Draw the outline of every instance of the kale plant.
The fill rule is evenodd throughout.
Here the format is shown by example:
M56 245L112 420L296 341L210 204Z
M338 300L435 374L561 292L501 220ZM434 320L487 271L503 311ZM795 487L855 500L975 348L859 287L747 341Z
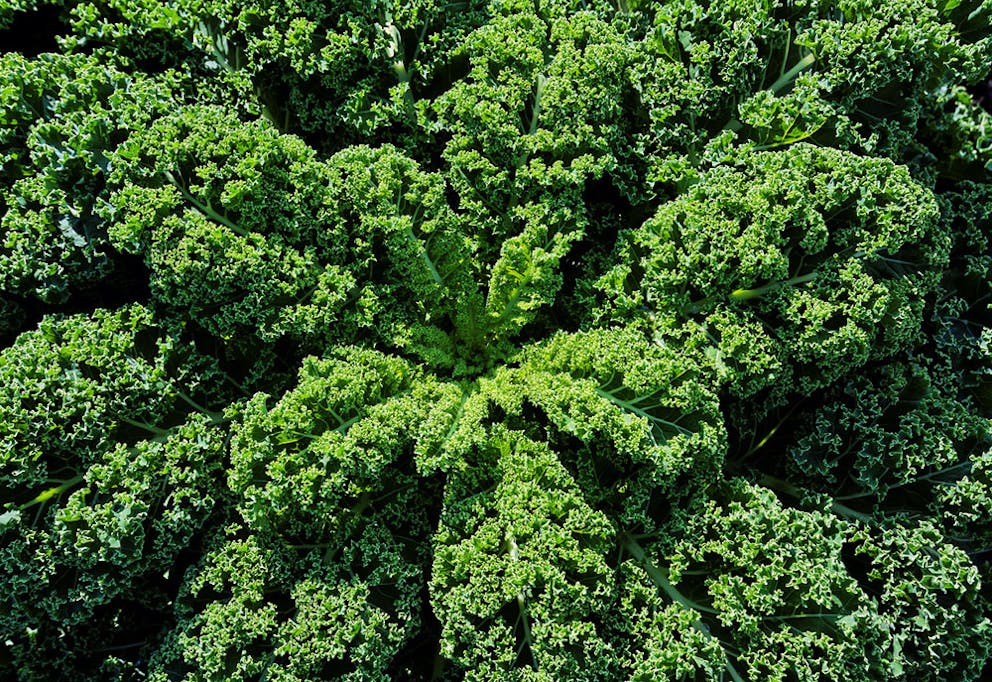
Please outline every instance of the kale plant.
M787 682L980 680L992 669L992 0L324 0L0 0L0 678L16 680L203 682L375 680Z

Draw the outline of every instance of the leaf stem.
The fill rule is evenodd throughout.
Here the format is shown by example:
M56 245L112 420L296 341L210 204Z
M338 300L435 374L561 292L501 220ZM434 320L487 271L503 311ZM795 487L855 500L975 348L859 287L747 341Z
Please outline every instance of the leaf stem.
M795 499L801 499L805 496L802 490L789 482L766 474L759 479L759 484L771 489L784 493ZM872 523L873 519L871 515L859 512L833 500L829 510L836 514L847 518L859 520L866 523Z
M629 553L641 566L656 585L665 592L668 597L688 610L718 615L717 611L700 605L686 597L673 586L669 578L669 573L664 567L656 566L648 559L643 549L635 539L627 533L623 533L620 538L623 549ZM702 633L718 641L723 648L723 643L713 635L708 626L698 619L692 622L693 627ZM725 654L726 660L726 668L734 682L745 682L741 676Z
M738 289L731 292L729 296L733 300L741 301L754 299L766 293L788 286L805 283L815 280L818 276L818 272L812 272L807 274L776 282L752 289Z
M171 171L164 171L163 176L174 186L179 190L183 198L205 216L227 227L236 233L242 236L249 236L249 232L213 209L209 204L203 204L197 199L182 185Z
M36 505L40 505L45 503L49 500L62 494L84 480L84 475L78 475L64 481L58 486L44 490L30 501L23 504L17 509L24 510Z
M815 56L811 53L801 59L788 71L783 74L767 89L776 94L785 87L794 81L798 74L810 67L815 61Z
M530 619L526 596L523 590L517 592L516 598L520 614L520 621L524 635L524 639L518 652L518 659L525 645L530 651L532 666L535 671L538 669L536 657L532 644L533 640L529 622ZM519 548L512 534L508 531L506 537L507 545L510 557L514 561L519 561Z

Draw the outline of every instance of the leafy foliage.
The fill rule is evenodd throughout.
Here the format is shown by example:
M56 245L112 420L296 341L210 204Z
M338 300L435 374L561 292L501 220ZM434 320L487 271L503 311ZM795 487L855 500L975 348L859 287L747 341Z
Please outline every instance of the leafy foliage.
M106 200L105 185L110 162L107 156L133 130L139 129L157 113L165 113L170 97L169 83L127 74L127 64L109 55L103 59L79 55L44 54L33 60L12 53L0 56L5 83L0 93L0 218L0 287L7 292L49 303L62 303L73 293L92 288L108 278L119 261L107 238L107 222L100 218L98 208Z
M992 5L987 1L541 0L205 1L98 0L0 1L0 677L26 681L391 680L974 680L987 678L992 654L992 425L992 123L976 88L992 67ZM33 17L51 34L36 52L5 48L4 36Z
M726 372L738 391L778 385L809 392L876 358L886 357L913 344L923 321L923 295L937 284L950 247L948 235L938 228L938 207L929 192L913 182L906 171L886 161L865 160L844 152L798 144L780 152L761 152L742 160L741 170L722 166L702 176L698 182L635 230L618 251L619 265L601 280L607 298L606 319L630 317L647 322L648 332L662 337L671 330L680 333L684 319L695 320L715 337L715 351L724 364L742 368ZM750 348L739 347L732 336L741 328L754 330ZM729 329L731 340L723 342L723 329Z

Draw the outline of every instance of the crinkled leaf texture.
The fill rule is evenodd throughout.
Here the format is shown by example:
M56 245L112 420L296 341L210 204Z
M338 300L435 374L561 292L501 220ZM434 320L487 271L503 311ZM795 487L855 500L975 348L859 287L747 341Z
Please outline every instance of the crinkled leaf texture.
M992 555L992 122L985 88L992 45L991 0L321 0L0 0L0 678L30 681L313 682L324 680L801 682L978 680L990 677ZM30 25L50 52L29 55L8 32Z

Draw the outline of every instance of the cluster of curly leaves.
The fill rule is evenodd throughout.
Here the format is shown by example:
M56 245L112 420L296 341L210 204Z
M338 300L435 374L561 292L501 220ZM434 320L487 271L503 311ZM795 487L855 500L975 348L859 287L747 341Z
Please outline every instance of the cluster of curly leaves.
M989 353L992 289L992 118L968 93L990 70L992 6L987 0L649 2L645 0L250 0L0 0L0 39L41 8L60 26L56 52L0 55L0 675L23 680L862 680L976 680L992 652L992 358Z

